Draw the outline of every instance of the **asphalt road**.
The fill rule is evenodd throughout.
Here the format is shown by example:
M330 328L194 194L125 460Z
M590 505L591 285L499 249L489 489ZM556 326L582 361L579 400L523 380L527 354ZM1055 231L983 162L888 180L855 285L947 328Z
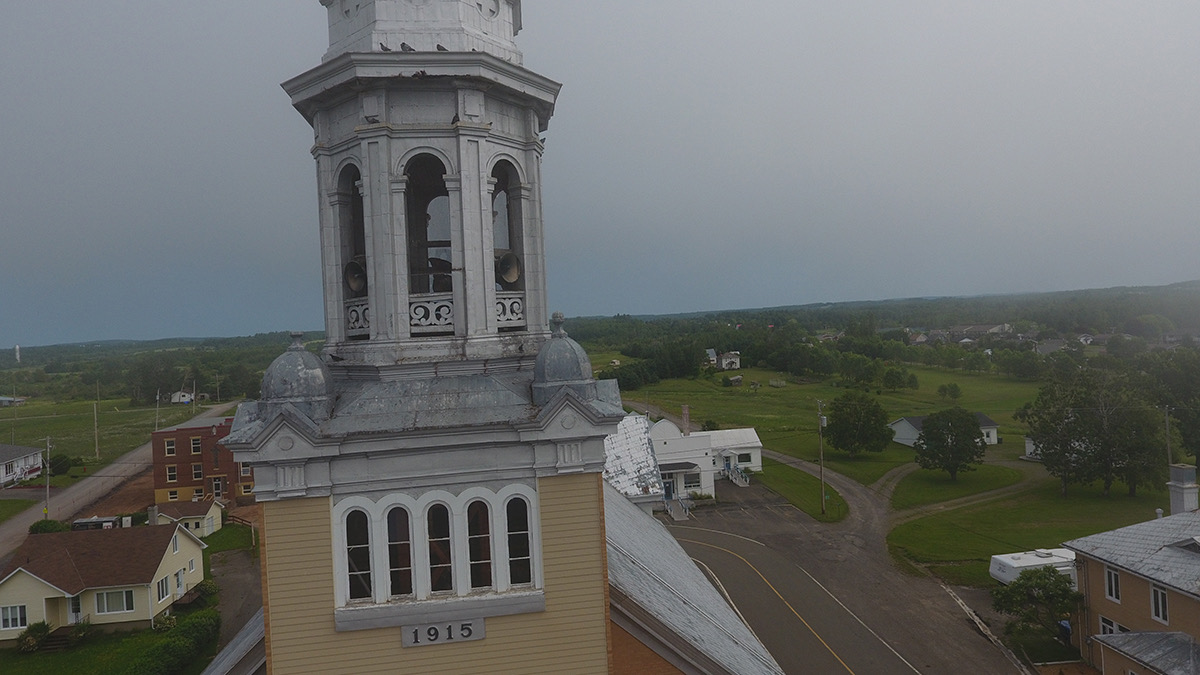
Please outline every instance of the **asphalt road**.
M107 495L131 477L150 466L152 460L151 443L147 443L102 467L93 474L66 488L52 490L49 502L49 518L59 520L69 518L96 501ZM43 501L0 524L0 566L4 565L27 536L29 526L43 517ZM207 408L193 420L224 415L233 403ZM44 491L23 490L13 496L24 498L44 499Z

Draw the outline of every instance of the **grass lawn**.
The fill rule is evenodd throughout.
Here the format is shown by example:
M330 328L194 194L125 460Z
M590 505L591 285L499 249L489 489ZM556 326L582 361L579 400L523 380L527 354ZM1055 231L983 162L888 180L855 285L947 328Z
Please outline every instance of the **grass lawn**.
M1080 651L1062 643L1053 637L1043 632L1035 633L1021 633L1003 636L1005 643L1019 656L1032 663L1050 663L1080 660Z
M210 556L214 553L231 550L252 549L252 532L250 526L234 523L224 524L221 529L203 539L207 547L203 552L204 578L211 578Z
M0 501L0 524L8 519L34 505L38 503L38 500L26 499L4 499Z
M820 480L803 471L764 457L762 473L754 475L754 480L758 480L770 489L781 495L798 508L819 521L826 522L837 522L848 516L848 506L838 492L826 484L826 514L820 512Z
M162 639L161 635L146 631L104 634L100 633L90 636L81 644L62 652L23 654L13 649L0 651L1 670L7 675L60 675L64 673L75 675L104 675L121 671L135 657Z
M629 401L648 402L676 415L684 404L689 405L692 421L715 420L724 428L754 427L767 448L816 462L819 453L817 427L818 399L828 402L847 391L834 378L818 382L803 382L770 370L746 368L739 371L747 385L740 387L722 387L720 373L708 378L666 380L623 395ZM909 365L909 372L917 375L920 385L918 390L883 391L871 390L891 418L927 414L954 405L937 397L936 390L940 384L956 382L964 393L957 403L973 411L983 412L997 421L1008 442L989 451L1006 458L1023 452L1021 427L1013 423L1011 415L1026 402L1036 398L1037 384L1002 376L975 374ZM826 467L869 485L893 468L913 460L913 450L895 443L883 452L853 458L826 445ZM789 384L780 388L767 386L770 380L786 380ZM748 384L758 381L762 386L755 390Z
M1155 508L1168 508L1168 496L1165 491L1145 493L1133 498L1125 497L1123 485L1114 484L1111 497L1103 497L1098 486L1072 486L1066 499L1060 496L1058 482L1051 478L1036 482L1030 491L995 501L937 514L899 525L889 534L888 542L893 551L927 567L947 581L984 587L994 583L986 573L990 558L994 554L1058 547L1062 542L1155 518Z
M906 476L897 484L892 496L891 504L893 509L902 510L919 506L943 502L1016 484L1022 479L1022 474L1015 469L993 465L983 464L972 471L959 473L957 479L953 481L945 471L918 470Z

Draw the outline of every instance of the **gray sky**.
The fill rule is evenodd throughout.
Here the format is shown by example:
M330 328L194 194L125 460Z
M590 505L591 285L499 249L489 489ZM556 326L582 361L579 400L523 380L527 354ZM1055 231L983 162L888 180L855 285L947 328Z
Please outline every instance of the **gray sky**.
M551 306L570 315L665 313L834 301L1166 284L1200 277L1200 2L1012 1L997 3L929 1L679 0L525 0L521 44L528 67L565 84L547 139L544 201ZM28 0L3 4L0 16L0 347L118 338L229 335L322 327L315 184L309 129L277 84L318 64L327 44L324 10L317 0L208 0L188 3L141 0Z

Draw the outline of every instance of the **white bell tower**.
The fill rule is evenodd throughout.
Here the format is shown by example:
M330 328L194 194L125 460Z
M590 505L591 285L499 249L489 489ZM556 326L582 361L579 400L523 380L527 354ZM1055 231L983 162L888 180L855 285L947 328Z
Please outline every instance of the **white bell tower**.
M321 65L283 84L295 106L314 127L319 196L327 350L336 365L387 368L396 364L458 359L468 361L529 357L549 335L542 233L540 175L541 143L560 85L521 67L521 54L512 39L521 26L519 0L321 0L329 12L330 47Z

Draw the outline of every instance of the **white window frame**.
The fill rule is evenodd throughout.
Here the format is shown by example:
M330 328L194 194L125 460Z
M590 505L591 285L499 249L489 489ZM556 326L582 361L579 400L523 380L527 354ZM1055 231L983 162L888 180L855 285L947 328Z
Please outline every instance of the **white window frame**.
M157 601L160 603L170 595L169 577L162 577L157 583Z
M28 627L27 605L12 605L0 607L0 629L6 630L19 629L23 629Z
M192 463L192 476L193 480L201 480L204 478L203 467L203 463Z
M134 590L116 590L114 591L101 591L97 592L95 598L96 614L107 614L130 613L135 611L134 598ZM124 607L123 609L110 610L109 596L119 596Z
M168 501L178 501L178 490L168 490Z
M198 436L190 437L191 454L201 454L202 446L202 438Z
M179 553L179 536L177 532L172 538L172 553Z
M176 465L166 465L166 478L167 482L177 482L178 470Z
M702 476L700 471L683 473L683 488L685 492L698 491L702 488Z
M251 476L252 470L250 466L246 464L239 464L239 470L241 476Z
M188 570L188 572L194 572L195 570L195 559L193 558L194 559L189 559Z
M176 448L175 439L169 438L164 440L164 456L176 456Z
M513 484L495 492L485 488L473 487L456 496L443 490L432 490L416 498L400 494L387 495L377 502L360 495L349 496L336 503L331 510L331 522L334 539L335 607L339 608L362 604L364 599L349 600L349 582L345 554L345 518L351 510L362 510L368 514L373 569L372 584L375 605L398 600L390 596L390 575L382 572L389 570L386 512L391 508L402 505L410 514L411 562L413 569L413 596L399 599L404 602L417 602L437 598L492 595L515 589L528 591L541 590L544 586L538 493L532 485ZM492 589L471 589L467 527L467 505L477 499L488 503L492 538L493 585ZM427 510L436 502L447 506L450 512L454 590L434 593L430 589ZM508 564L506 506L508 499L517 495L523 497L529 510L531 584L511 584Z
M1157 621L1165 625L1169 625L1169 619L1168 596L1166 588L1152 583L1151 588L1151 616Z
M1119 570L1111 567L1105 567L1105 597L1109 600L1117 603L1121 603L1120 576Z

